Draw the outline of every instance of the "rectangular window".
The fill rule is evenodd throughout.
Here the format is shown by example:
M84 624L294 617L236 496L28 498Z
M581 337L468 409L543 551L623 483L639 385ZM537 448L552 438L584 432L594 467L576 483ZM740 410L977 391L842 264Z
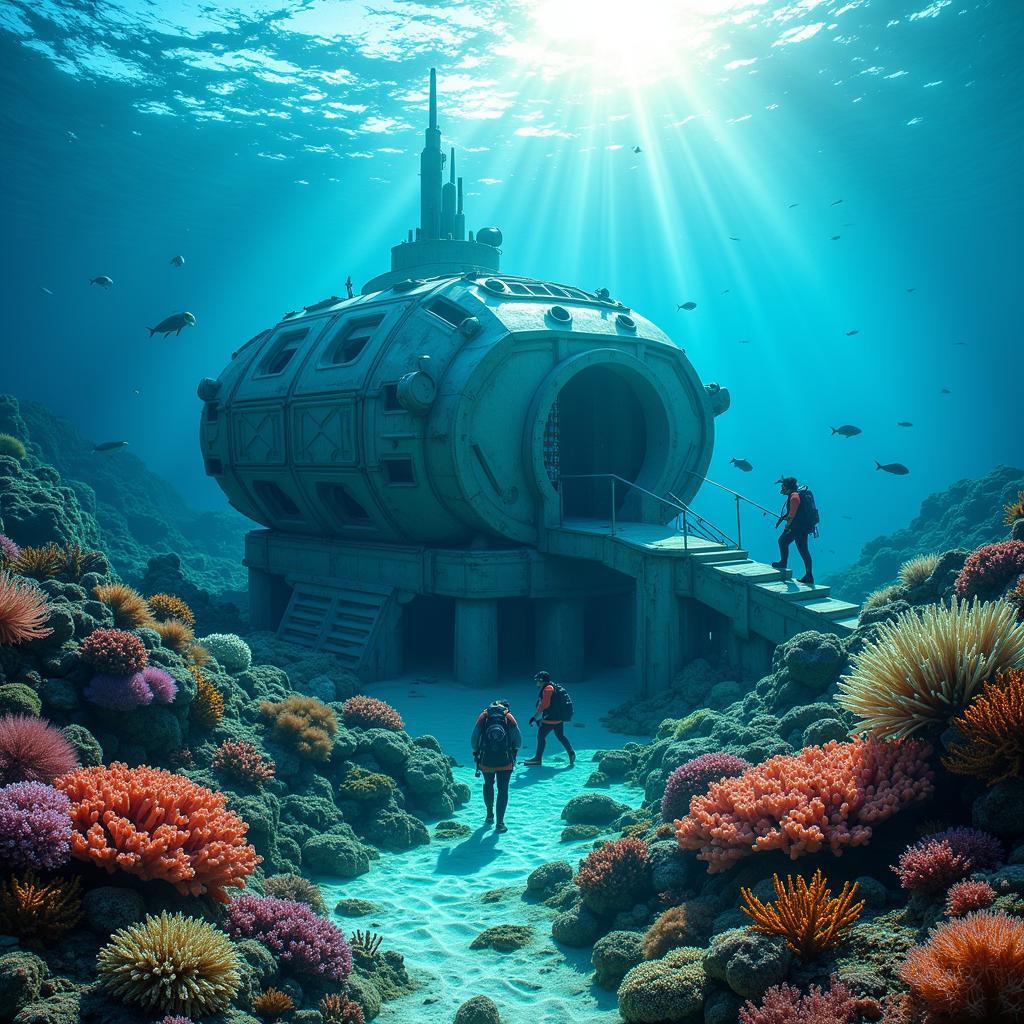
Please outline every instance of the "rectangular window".
M260 363L257 376L270 376L282 373L289 364L303 340L309 332L309 327L283 332L272 344L269 350Z
M425 307L428 311L453 327L458 327L469 315L460 307L444 298L436 298Z
M390 458L382 460L386 478L388 485L415 485L415 480L412 459L408 457Z
M344 321L340 324L326 348L320 362L321 367L343 365L354 362L360 355L372 338L374 333L384 319L384 313L371 316L361 317Z
M275 483L271 481L257 481L252 485L257 497L274 518L295 520L302 518L300 510L291 498Z
M385 383L382 388L383 406L385 412L399 412L404 410L398 400L397 382Z
M217 421L219 417L219 408L218 404L214 402L206 403L206 421L211 423Z
M205 471L208 476L218 476L223 474L223 467L221 459L210 457L205 460Z
M339 527L354 526L372 526L371 517L361 503L357 501L343 485L335 483L319 483L316 490L318 500Z

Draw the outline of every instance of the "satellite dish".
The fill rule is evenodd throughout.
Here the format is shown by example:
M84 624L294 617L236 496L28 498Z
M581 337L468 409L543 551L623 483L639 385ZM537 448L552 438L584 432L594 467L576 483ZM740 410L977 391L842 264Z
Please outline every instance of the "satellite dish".
M478 230L476 236L476 240L481 243L496 247L500 247L503 240L503 236L501 230L496 227L486 227Z

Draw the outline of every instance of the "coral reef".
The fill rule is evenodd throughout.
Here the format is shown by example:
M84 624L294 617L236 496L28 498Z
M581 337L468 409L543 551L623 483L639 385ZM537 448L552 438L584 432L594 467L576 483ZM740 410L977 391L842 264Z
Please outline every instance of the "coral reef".
M286 993L274 988L270 988L265 990L252 1001L252 1010L266 1020L273 1020L293 1010L295 1006L293 999Z
M196 621L195 614L186 602L173 594L163 593L156 593L145 599L151 615L157 622L163 622L173 619L180 621L191 629L195 629Z
M234 946L225 934L205 921L178 914L161 913L158 917L151 916L139 923L117 931L97 955L97 972L100 984L118 1000L150 1012L184 1013L192 1017L203 1016L226 1008L238 990L240 982L240 962Z
M14 459L19 461L25 458L27 451L24 444L21 439L9 433L0 433L0 457L5 457Z
M212 767L241 782L254 786L260 786L275 776L276 768L273 761L268 758L252 743L245 741L224 740L218 748L212 759Z
M964 880L953 884L948 891L945 906L945 912L948 917L960 917L975 911L988 909L993 903L996 897L996 892L988 882L980 881Z
M707 791L709 785L724 778L737 776L753 766L746 760L727 753L703 754L679 767L668 778L661 804L662 819L667 822L675 821L687 813L692 797Z
M72 856L114 872L120 870L143 879L164 879L181 893L196 896L206 894L220 902L228 902L226 888L242 887L261 859L244 839L249 826L234 813L225 809L226 798L174 773L143 766L134 769L115 761L112 765L79 769L61 777L55 784L71 798Z
M36 782L51 783L58 777L77 768L79 762L74 748L65 735L46 721L32 716L16 715L5 715L0 718L0 784L15 782Z
M303 877L294 873L273 876L266 879L263 884L263 890L265 895L288 901L299 902L307 905L318 915L327 917L327 909L319 886Z
M639 964L626 974L618 990L619 1011L626 1024L661 1024L670 1020L677 1024L696 1024L703 1019L703 1004L708 985L699 949L684 948L670 953L663 959Z
M189 670L196 684L196 694L192 704L192 710L195 720L202 726L208 728L214 728L224 716L225 704L224 698L214 684L195 666L191 666Z
M31 943L48 943L58 939L74 927L82 916L80 893L81 884L79 878L67 879L56 877L43 882L30 869L21 876L13 875L0 888L0 929Z
M198 642L226 671L233 674L243 672L250 668L252 661L252 654L248 645L238 636L234 634L223 634L215 633L199 638Z
M809 885L802 876L788 876L784 886L777 874L772 879L776 897L774 906L755 897L749 888L740 888L746 906L741 908L753 921L752 929L762 934L783 936L791 951L804 961L812 960L845 941L847 930L860 916L866 901L852 902L859 887L857 883L845 883L837 897L833 897L819 868L814 874Z
M585 906L596 914L603 915L630 908L649 886L650 868L648 844L638 838L626 837L605 844L587 856L581 863L575 880Z
M712 914L711 909L697 901L692 902L669 908L657 917L643 937L642 946L643 959L652 960L661 958L670 950L677 947L702 945L711 926Z
M273 897L262 897L246 894L231 902L226 909L226 928L234 938L254 938L272 951L277 959L299 973L324 977L333 981L344 981L352 970L352 952L348 942L334 924L316 914L305 904Z
M0 572L0 644L18 644L47 637L53 632L46 624L49 617L49 610L44 594L28 583L5 572Z
M839 856L845 847L862 845L870 840L873 826L932 793L932 773L928 767L930 747L917 741L886 743L870 738L808 747L795 756L780 755L736 777L712 784L706 795L693 797L687 817L678 822L677 840L682 848L699 850L698 859L708 862L710 873L724 871L736 861L757 851L782 849L793 859L826 847Z
M129 676L144 669L149 662L145 646L139 636L133 633L118 629L96 629L81 642L78 653L80 659L97 673L109 676Z
M172 703L177 692L177 684L167 672L154 666L148 666L130 675L96 675L82 692L85 699L106 710L125 711L149 705L155 700L160 704Z
M367 696L355 696L345 701L342 707L342 717L346 725L367 728L381 728L400 732L404 727L403 720L396 710L385 702Z
M906 737L921 729L942 728L969 702L984 681L996 673L1024 663L1024 625L1016 624L1014 609L1006 602L969 603L954 600L950 608L937 605L901 614L895 622L879 624L875 636L853 657L853 671L840 682L839 705L858 717L858 728L886 738Z
M860 1021L878 1021L882 1019L882 1005L876 1000L854 995L838 976L832 975L827 991L813 984L805 995L795 986L784 984L769 988L758 1006L749 1000L739 1011L739 1024L855 1024Z
M891 869L899 876L901 886L906 890L931 894L943 891L955 882L965 878L974 871L993 868L1004 860L1005 850L997 838L974 828L956 828L928 835L909 847L901 855L898 864Z
M113 611L115 625L120 628L130 630L153 626L155 622L145 598L133 588L122 583L100 584L92 589L96 599Z
M900 584L906 588L916 588L925 584L939 564L940 554L918 555L908 560L901 565L897 574Z
M316 761L326 761L330 758L333 747L333 740L338 728L336 717L332 709L316 698L294 695L280 702L263 701L260 705L260 714L271 723L273 738L291 747L301 756Z
M1010 778L1019 777L1024 773L1024 669L1010 669L1005 673L998 673L993 681L985 684L981 692L953 724L962 736L963 742L950 744L948 756L942 759L943 766L956 774L973 776L983 779L991 786Z
M69 860L71 831L70 802L66 794L49 785L38 782L19 782L0 787L0 864L13 869L29 869L46 870L61 867Z
M983 546L972 552L967 559L955 582L955 592L963 598L982 598L987 599L999 596L1008 586L1024 573L1024 540L1009 540Z
M192 628L175 618L169 618L162 621L156 622L152 628L160 636L162 645L181 654L187 654L195 645L195 638Z

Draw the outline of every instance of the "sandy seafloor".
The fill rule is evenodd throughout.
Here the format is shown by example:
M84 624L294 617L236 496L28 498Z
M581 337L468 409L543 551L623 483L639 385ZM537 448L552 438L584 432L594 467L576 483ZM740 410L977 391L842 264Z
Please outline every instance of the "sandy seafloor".
M381 913L361 918L335 919L344 930L369 929L384 935L384 946L404 954L409 971L424 984L411 996L385 1004L378 1019L386 1024L450 1024L459 1005L476 994L490 995L509 1024L558 1024L619 1021L615 995L591 984L590 949L570 950L556 946L550 935L551 910L521 899L526 877L538 864L565 859L574 866L591 849L591 841L560 843L562 807L578 792L601 792L636 807L641 790L620 784L595 790L582 787L594 767L590 757L595 750L621 747L632 738L610 732L598 722L601 715L626 699L632 689L624 673L613 673L570 687L577 710L568 734L579 756L571 772L563 748L553 736L549 738L542 768L517 767L511 783L506 835L499 835L483 823L482 780L474 778L468 739L477 714L494 696L508 699L524 733L523 760L533 755L537 729L527 725L537 693L529 678L485 691L424 676L374 684L371 693L399 708L411 735L432 734L461 765L453 773L474 790L471 801L453 816L475 830L463 839L438 841L401 853L384 853L365 876L347 881L319 879L329 908L344 896L370 900L382 907ZM531 924L537 929L534 943L514 953L469 949L471 941L485 928L502 923ZM516 890L498 902L482 903L483 893L504 888Z

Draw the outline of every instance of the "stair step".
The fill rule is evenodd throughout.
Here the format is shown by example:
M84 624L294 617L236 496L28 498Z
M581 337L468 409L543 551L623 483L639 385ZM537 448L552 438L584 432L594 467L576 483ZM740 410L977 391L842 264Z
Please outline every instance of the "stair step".
M756 584L757 588L763 591L774 594L783 599L796 603L802 603L812 599L823 599L828 597L830 593L830 588L823 585L816 585L812 587L793 581L791 578L774 582Z
M714 565L721 563L732 563L749 561L749 554L746 550L733 548L709 549L681 553L701 564Z
M750 583L762 582L781 581L786 579L790 575L788 570L776 570L766 564L747 559L741 562L711 563L712 567L724 574Z
M858 606L844 601L833 598L796 602L808 610L833 620L840 620L848 618L858 610Z
M834 620L838 626L842 626L852 631L856 630L859 625L859 615L855 615L851 617Z

